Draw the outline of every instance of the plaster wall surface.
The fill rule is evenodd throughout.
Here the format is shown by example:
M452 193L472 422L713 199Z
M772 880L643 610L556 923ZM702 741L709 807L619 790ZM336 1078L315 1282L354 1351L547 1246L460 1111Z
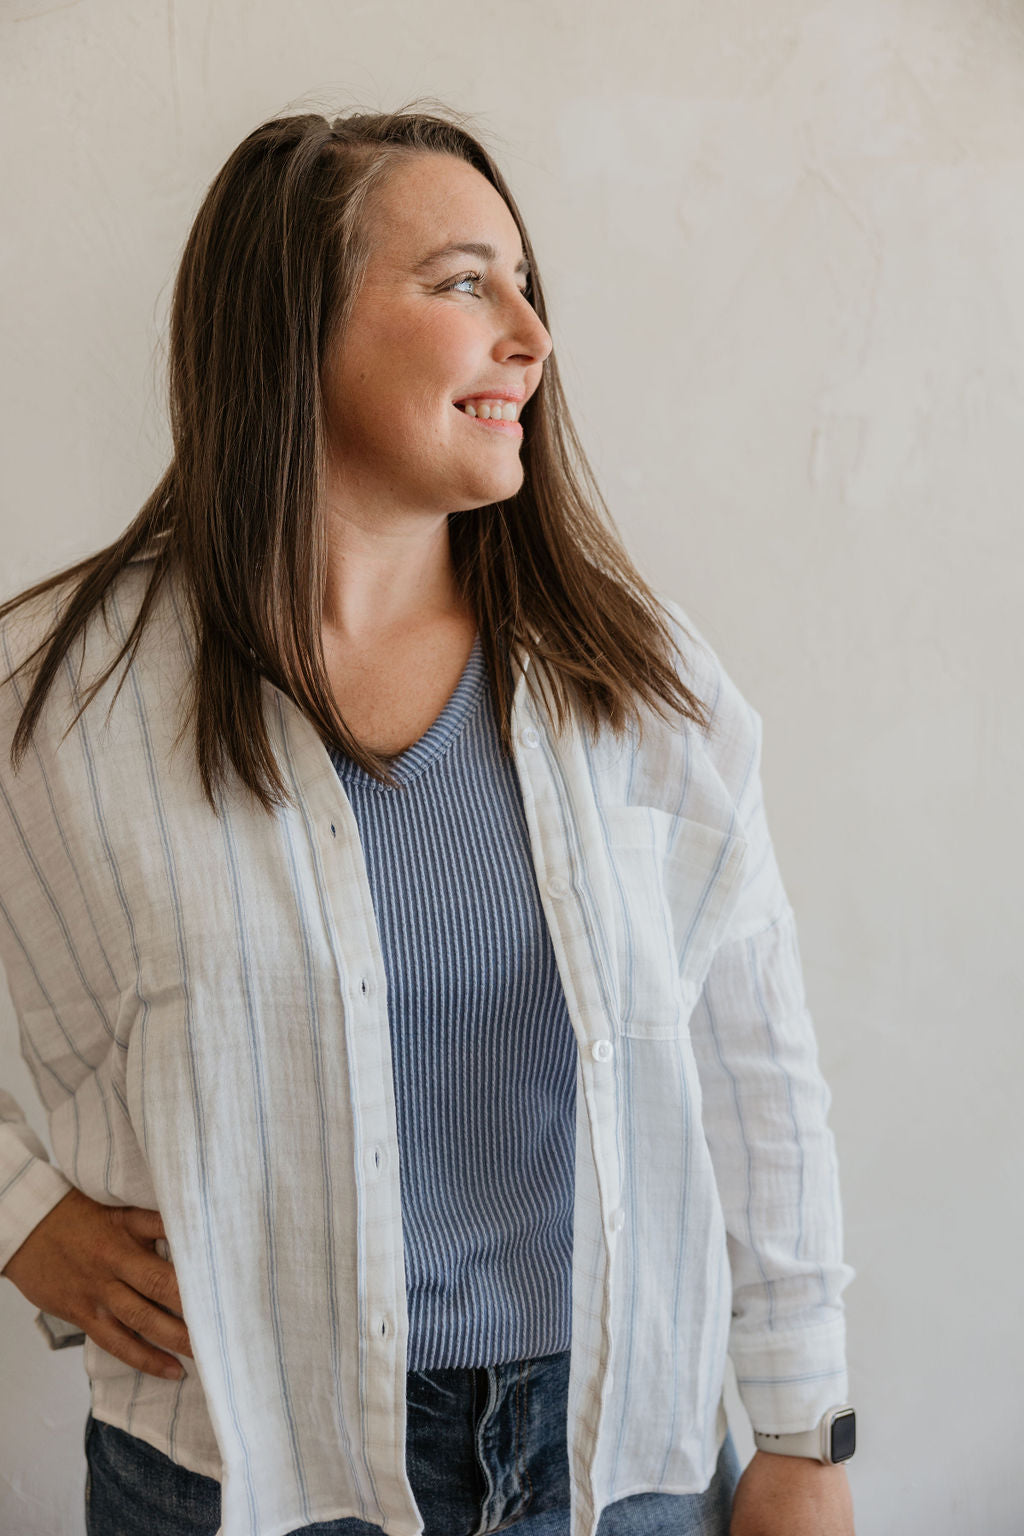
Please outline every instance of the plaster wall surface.
M122 5L115 0L1 0L0 334L0 595L5 596L112 539L132 518L168 460L163 381L167 307L179 253L208 181L248 130L279 111L391 107L426 94L472 114L520 200L539 258L569 405L616 524L644 574L691 612L765 721L764 780L776 849L795 911L841 1162L848 1257L859 1273L847 1293L852 1394L860 1415L860 1445L849 1474L863 1536L1019 1536L1024 1514L1016 1462L1024 1356L1020 1203L1022 646L1024 375L1024 11L1000 0L692 0L539 4L198 0ZM87 1384L79 1350L48 1353L21 1294L0 1283L0 1530L18 1536L81 1536ZM0 992L0 1079L45 1138L45 1120L19 1053L11 1002ZM730 1389L736 1444L749 1457L750 1431Z

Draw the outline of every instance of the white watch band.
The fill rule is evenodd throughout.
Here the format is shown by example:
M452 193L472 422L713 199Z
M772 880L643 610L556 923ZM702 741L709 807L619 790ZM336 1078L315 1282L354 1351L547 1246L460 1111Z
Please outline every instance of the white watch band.
M775 1454L810 1458L832 1465L833 1426L838 1418L848 1422L847 1427L851 1429L855 1422L853 1410L849 1403L831 1408L824 1413L817 1426L805 1431L782 1434L776 1434L754 1431L754 1439L757 1449ZM852 1441L850 1447L838 1460L847 1460L852 1453Z

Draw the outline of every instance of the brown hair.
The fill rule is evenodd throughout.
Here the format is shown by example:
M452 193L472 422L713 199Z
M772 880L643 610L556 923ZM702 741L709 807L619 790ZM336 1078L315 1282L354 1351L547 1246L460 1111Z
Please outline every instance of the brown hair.
M4 682L46 648L13 738L11 761L16 770L64 655L131 558L157 550L139 612L119 654L88 692L75 721L129 649L129 667L161 584L171 570L182 581L196 641L189 708L178 741L194 716L197 762L205 794L216 813L215 788L226 775L225 756L268 813L289 798L264 726L260 672L295 700L323 735L381 782L394 784L386 756L370 752L351 735L335 704L324 661L321 630L328 550L320 494L324 465L321 369L329 349L339 346L371 252L367 200L406 155L427 152L460 156L489 180L510 208L531 265L529 298L542 323L548 323L537 263L513 196L489 154L447 107L439 112L351 113L332 122L315 113L274 118L247 135L211 183L185 244L171 302L169 384L173 455L167 470L132 522L113 543L0 604L0 616L63 583L77 583L50 631ZM639 718L637 699L709 727L708 709L679 678L666 614L622 546L573 428L552 353L536 392L524 408L523 485L510 500L454 514L447 525L457 583L475 612L505 753L510 754L514 648L532 657L546 696L548 673L560 732L574 704L594 734L606 720L618 735Z

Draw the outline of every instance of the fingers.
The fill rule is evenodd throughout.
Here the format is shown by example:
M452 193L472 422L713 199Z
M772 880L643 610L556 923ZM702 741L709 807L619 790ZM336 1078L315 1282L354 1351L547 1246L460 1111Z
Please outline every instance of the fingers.
M138 1207L122 1208L121 1226L133 1240L133 1250L122 1256L117 1268L118 1276L108 1291L107 1299L111 1311L127 1327L182 1354L193 1355L187 1328L182 1321L183 1307L173 1264L153 1253L148 1244L163 1236L163 1222L159 1211Z
M161 1214L158 1210L140 1207L110 1207L111 1212L115 1220L120 1222L134 1237L148 1243L166 1236Z
M106 1307L116 1320L125 1327L153 1344L191 1357L192 1353L188 1329L182 1320L152 1304L147 1298L120 1281L115 1281L107 1288ZM161 1364L171 1363L166 1356L160 1356Z
M152 1293L162 1306L182 1317L183 1307L174 1266L166 1260L158 1260L159 1270L154 1279L156 1288Z
M8 1262L4 1272L31 1303L76 1325L100 1347L134 1369L156 1376L182 1377L183 1368L170 1352L193 1356L173 1264L154 1252L153 1244L165 1235L160 1211L138 1207L108 1207L73 1188L37 1225Z
M181 1379L184 1374L183 1367L173 1356L151 1347L127 1328L113 1315L94 1318L85 1332L104 1350L136 1370L158 1377Z
M182 1316L183 1308L174 1267L171 1262L158 1256L152 1256L148 1247L144 1262L132 1263L126 1268L122 1264L122 1274L127 1283L145 1297L155 1300L163 1308ZM159 1212L133 1207L124 1209L124 1228L138 1240L147 1230L153 1241L163 1236L162 1219Z
M153 1251L155 1242L166 1236L160 1211L141 1207L109 1207L73 1189L31 1233L5 1269L25 1296L44 1310L75 1324L100 1347L131 1368L153 1376L182 1378L183 1366L169 1351L192 1357L192 1349L173 1264Z
M147 1256L145 1260L131 1266L131 1272L124 1277L131 1286L145 1297L150 1298L168 1311L183 1316L183 1309L174 1267L168 1260Z

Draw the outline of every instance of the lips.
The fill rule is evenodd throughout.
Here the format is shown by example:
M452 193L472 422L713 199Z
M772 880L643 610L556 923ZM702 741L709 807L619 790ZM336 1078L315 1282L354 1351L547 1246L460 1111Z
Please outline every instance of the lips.
M513 391L503 388L498 388L490 391L485 390L462 397L458 397L453 403L457 405L464 405L467 401L472 402L480 400L499 400L519 404L526 399L526 390Z

